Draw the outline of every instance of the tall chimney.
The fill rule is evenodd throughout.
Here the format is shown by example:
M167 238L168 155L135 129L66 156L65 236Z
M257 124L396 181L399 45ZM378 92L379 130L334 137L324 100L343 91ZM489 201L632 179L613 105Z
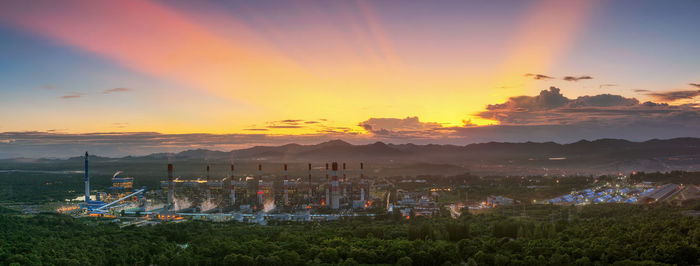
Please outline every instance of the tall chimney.
M85 162L84 160L85 166L85 171L84 169L85 175L85 200L85 204L86 208L89 208L88 202L90 201L90 182L88 170L88 153L86 150L85 157Z
M308 194L309 202L310 204L313 200L312 179L312 166L309 162L308 167L308 178L309 176L308 183L308 190L309 188Z
M284 200L284 205L289 205L288 188L288 169L287 164L284 164L284 195L283 202Z
M362 161L360 164L360 200L363 207L365 206L365 192L364 169Z
M342 184L342 196L343 198L347 198L347 187L346 170L346 163L343 163L342 166L343 168L342 173L343 177Z
M343 182L346 182L346 163L343 163L342 165L343 169L342 167L343 171L342 169L343 178Z
M206 168L206 177L207 183L210 179L210 167L209 163L207 163Z
M329 165L327 162L325 165L325 175L326 181L324 186L325 192L325 204L329 205L331 202L330 197L330 193L329 189L330 185L329 180Z
M174 207L174 190L173 171L173 167L172 163L167 165L168 175L168 205L167 209L173 209Z
M338 180L338 166L337 162L333 162L332 164L333 176L332 189L331 208L334 209L339 209L339 201Z
M206 168L206 192L207 200L210 200L211 198L210 178L210 167L209 163L207 163Z
M263 192L262 188L263 184L262 175L262 166L260 163L258 166L258 181L257 192L258 204L259 206L263 206L264 202L263 201Z
M234 164L231 164L231 174L230 178L231 186L230 196L232 201L232 205L235 205L236 201L235 188L236 184L235 175L235 169Z

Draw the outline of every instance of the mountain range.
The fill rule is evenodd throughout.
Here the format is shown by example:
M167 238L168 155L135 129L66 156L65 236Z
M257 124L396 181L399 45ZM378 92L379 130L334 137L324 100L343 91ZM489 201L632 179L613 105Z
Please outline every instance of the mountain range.
M177 153L162 153L145 156L152 158L225 160L285 161L290 162L321 161L344 161L395 162L414 163L418 162L437 163L446 163L460 165L480 163L491 163L530 164L540 162L577 165L615 163L625 162L630 163L643 161L687 165L700 165L700 138L676 138L664 140L653 140L638 142L616 139L601 139L593 141L582 140L574 143L562 144L551 142L537 143L533 142L513 143L490 142L463 146L451 145L442 145L390 144L379 142L363 145L354 145L341 140L334 140L313 145L290 144L279 146L259 146L226 152L201 149L184 151Z

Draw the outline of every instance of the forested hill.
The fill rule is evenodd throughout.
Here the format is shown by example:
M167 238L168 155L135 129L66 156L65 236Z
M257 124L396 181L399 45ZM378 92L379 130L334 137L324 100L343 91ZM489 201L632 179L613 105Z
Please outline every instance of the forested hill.
M617 139L601 139L593 141L582 140L578 142L567 144L560 144L552 142L537 143L533 142L517 143L509 143L493 142L468 145L464 146L446 145L387 144L382 142L364 145L355 145L339 140L335 140L313 145L288 144L281 146L259 146L227 152L206 150L207 149L189 150L172 154L152 154L147 157L230 159L245 160L250 159L280 161L285 160L294 160L315 161L333 157L339 160L355 161L359 160L376 161L392 160L440 162L453 162L468 159L495 160L528 158L534 160L556 158L579 159L588 159L593 158L621 160L630 159L651 159L661 157L676 157L700 160L700 138L677 138L665 140L651 140L643 142L634 142Z
M278 224L264 226L230 223L189 222L165 224L154 226L120 228L108 220L80 219L54 214L18 215L0 211L0 265L295 265L351 265L370 264L393 265L679 265L697 265L700 254L700 219L681 215L678 209L666 206L652 207L612 204L569 209L553 206L530 206L526 215L510 217L511 209L507 207L485 214L463 216L456 220L449 217L405 219L400 216L386 216L373 220L354 219L324 223Z

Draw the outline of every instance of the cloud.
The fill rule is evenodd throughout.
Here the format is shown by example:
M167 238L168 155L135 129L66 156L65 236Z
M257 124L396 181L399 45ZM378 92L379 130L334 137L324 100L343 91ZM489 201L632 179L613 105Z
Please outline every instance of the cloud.
M619 86L616 84L603 84L599 85L599 88L605 88Z
M527 73L523 75L526 77L531 77L536 80L549 79L553 79L555 78L547 75L541 74L537 74Z
M474 116L497 121L497 125L479 126L466 119L458 126L448 126L434 122L423 122L417 116L401 118L383 118L373 117L358 123L358 127L336 127L318 123L305 123L313 120L288 119L269 122L261 126L251 125L244 134L165 134L150 132L110 133L94 133L76 134L56 132L0 132L0 158L23 156L32 157L61 157L74 156L88 150L99 155L115 156L140 155L158 152L171 152L200 148L219 150L228 150L259 145L279 145L291 143L312 144L339 138L356 143L372 143L378 141L393 143L439 144L464 144L493 141L522 142L528 141L569 143L584 139L618 138L639 141L657 138L700 137L700 108L689 104L677 105L649 101L644 102L614 94L602 94L567 98L559 88L552 87L532 96L515 96L502 103L487 105L485 110ZM304 127L313 133L297 135L273 134L275 128L295 128Z
M51 85L46 84L48 85L43 85L42 88L47 90L51 90L55 88L53 87L55 86Z
M302 128L305 126L297 125L270 125L272 126L267 126L267 128L280 129L291 129Z
M541 125L569 125L604 126L640 123L652 123L672 131L672 126L695 121L700 125L700 109L685 105L681 106L673 106L666 104L651 102L640 103L637 99L624 97L619 95L605 94L590 96L582 96L575 99L570 99L561 94L558 88L550 87L550 89L541 91L538 96L522 96L512 97L504 103L500 104L488 105L485 111L478 113L479 117L498 121L502 125L524 126Z
M442 125L438 123L428 122L421 122L418 117L407 117L402 119L396 118L371 118L365 121L359 123L358 125L368 131L379 131L383 130L392 131L409 131L430 129L435 128L442 127Z
M700 83L689 83L689 85L700 88Z
M539 95L534 97L528 96L524 96L510 97L508 101L502 104L487 105L487 110L512 110L531 111L538 110L549 109L561 106L569 102L569 99L565 97L560 93L560 89L551 86L550 89L541 91Z
M462 120L462 123L464 127L470 127L477 126L477 125L473 123L471 119L467 119L469 120Z
M367 132L373 136L385 139L395 139L399 140L414 139L418 140L431 138L439 135L434 135L435 131L439 130L444 127L440 123L430 122L421 122L418 117L407 117L405 118L371 118L358 124L361 127Z
M285 119L283 120L269 121L264 124L266 124L265 128L274 129L292 129L305 128L313 125L319 123L316 121L306 121L302 119Z
M118 87L120 88L115 88L104 90L103 93L106 94L121 92L127 92L133 90L130 88Z
M585 75L583 76L577 76L579 77L571 76L565 76L563 79L563 80L568 81L576 81L590 79L594 79L590 76Z
M85 95L84 93L76 92L70 92L72 93L65 95L59 97L62 99L72 99L79 98Z
M687 99L692 99L700 95L700 90L678 90L680 91L657 92L651 92L646 95L652 96L655 100L665 102L670 102Z
M636 89L632 91L639 93L650 92L649 90L641 89Z

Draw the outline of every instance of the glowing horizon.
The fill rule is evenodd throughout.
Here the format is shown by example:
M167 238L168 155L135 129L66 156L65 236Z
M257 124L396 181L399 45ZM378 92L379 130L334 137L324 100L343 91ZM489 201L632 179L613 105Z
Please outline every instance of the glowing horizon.
M534 95L550 86L558 86L570 97L607 93L601 88L613 84L627 88L613 93L642 100L660 99L642 91L687 90L686 84L696 81L693 70L646 80L629 75L609 78L606 64L583 62L578 66L571 64L582 53L594 58L603 56L597 48L581 47L584 42L598 42L609 33L600 27L601 20L612 25L625 24L605 12L618 7L607 1L568 1L540 0L512 2L508 4L465 3L375 2L370 1L271 3L266 4L205 2L200 3L127 0L98 2L77 0L64 3L11 1L2 4L0 26L18 46L9 48L24 51L19 45L28 43L40 48L27 48L40 67L43 55L52 66L41 70L51 73L34 81L31 70L19 71L17 77L7 78L16 89L7 92L0 131L45 131L71 133L108 132L133 132L295 135L335 133L370 135L360 124L372 118L417 118L422 122L446 127L497 125L502 121L478 115L491 104L500 104L517 95ZM594 76L594 80L564 81L564 76ZM673 104L698 103L692 99L661 101ZM274 124L286 120L301 120L303 124ZM675 36L681 42L690 36ZM545 75L536 79L528 73ZM21 112L19 116L9 115L14 111ZM36 105L24 104L36 100Z

